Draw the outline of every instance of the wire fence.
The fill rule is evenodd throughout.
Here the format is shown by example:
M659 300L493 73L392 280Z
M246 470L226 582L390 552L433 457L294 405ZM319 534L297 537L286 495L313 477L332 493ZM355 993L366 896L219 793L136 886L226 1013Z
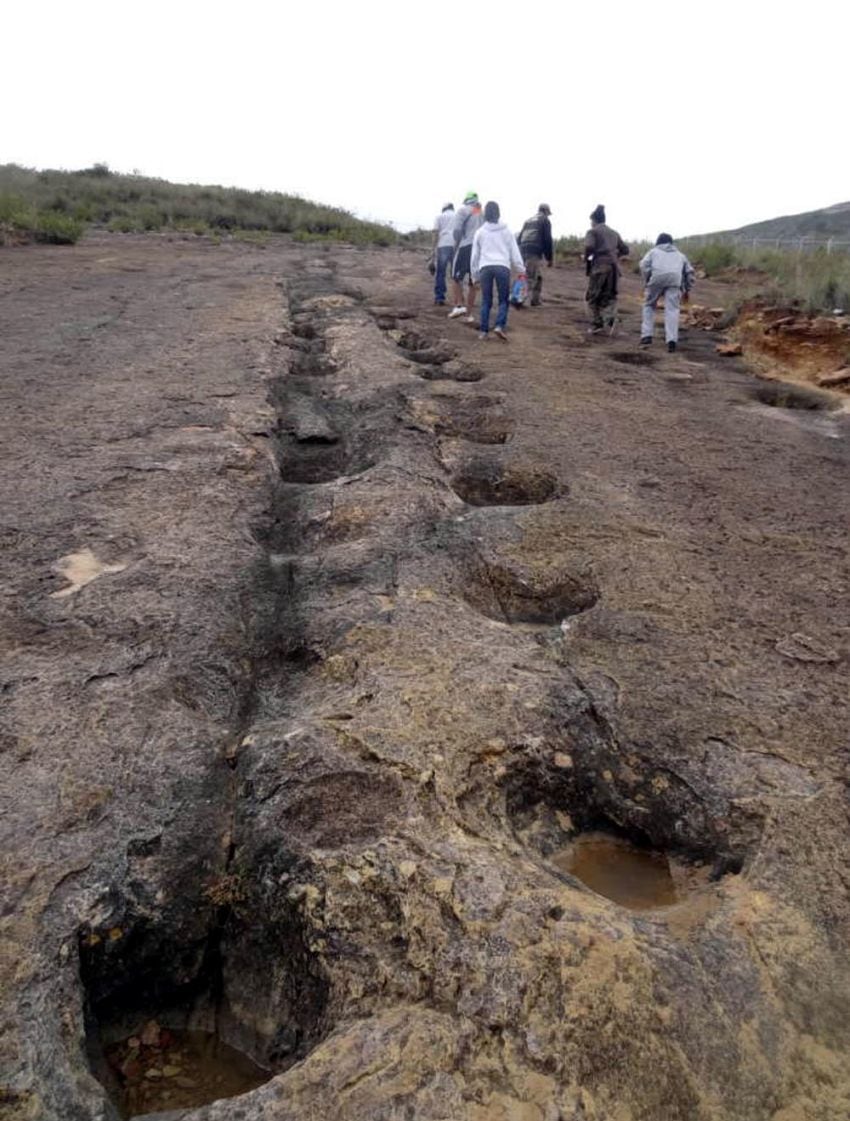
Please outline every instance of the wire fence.
M850 241L832 237L825 238L805 237L757 237L741 234L718 234L714 235L697 235L685 238L681 243L694 248L710 244L727 244L755 250L760 249L786 249L802 253L823 250L829 253L850 253Z

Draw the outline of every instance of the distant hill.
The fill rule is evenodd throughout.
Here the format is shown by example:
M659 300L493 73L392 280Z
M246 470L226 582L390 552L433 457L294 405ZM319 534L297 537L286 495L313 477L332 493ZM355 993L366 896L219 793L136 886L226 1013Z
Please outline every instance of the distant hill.
M832 238L850 242L850 202L844 202L823 209L770 219L731 230L699 235L701 241L706 241L715 238L719 240L729 238L744 239L748 238L765 239L777 238L786 241L803 238L825 241Z
M346 211L282 193L193 184L175 184L164 180L112 172L104 163L79 171L27 169L13 164L0 165L0 244L18 234L40 241L74 242L88 224L103 225L116 232L174 229L202 234L283 232L304 240L334 240L366 244L393 245L399 237L390 226L361 220Z

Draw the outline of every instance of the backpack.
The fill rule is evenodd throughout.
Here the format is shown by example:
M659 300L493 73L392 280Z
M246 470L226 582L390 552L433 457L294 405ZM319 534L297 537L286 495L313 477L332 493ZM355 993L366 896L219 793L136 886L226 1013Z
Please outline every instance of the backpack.
M539 249L540 241L539 218L536 216L525 221L518 239L520 247L528 249L532 248Z

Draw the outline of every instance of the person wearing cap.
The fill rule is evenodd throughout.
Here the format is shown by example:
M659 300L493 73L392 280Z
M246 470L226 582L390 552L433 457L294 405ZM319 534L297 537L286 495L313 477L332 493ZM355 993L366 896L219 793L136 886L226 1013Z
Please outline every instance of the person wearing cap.
M484 221L474 236L471 260L472 277L481 287L480 339L485 342L489 336L489 324L494 284L498 294L498 308L494 332L502 341L507 341L507 324L511 269L522 275L524 271L524 263L514 234L500 219L500 208L496 202L488 201L484 209Z
M617 231L607 226L604 206L599 204L590 215L591 228L586 234L583 254L589 279L586 298L591 316L590 333L600 333L606 324L612 331L616 324L619 274L619 259L628 255L629 250Z
M655 312L659 298L663 297L665 333L668 351L673 352L677 350L681 293L690 291L696 274L688 258L674 246L672 236L666 233L660 233L654 246L640 261L640 272L646 286L642 311L641 334L641 346L651 345L654 329Z
M454 244L453 231L455 216L453 203L449 202L444 205L440 214L436 217L433 228L432 259L434 267L434 304L441 306L446 303L447 283L447 275L450 269L454 254Z
M452 276L454 284L454 306L448 318L456 318L465 317L467 323L474 323L475 286L471 273L471 263L472 245L475 234L482 222L481 205L476 192L467 192L462 205L456 213L453 230L455 252ZM463 283L468 278L467 299L464 303Z
M550 268L553 263L553 245L550 216L552 211L548 204L541 203L536 214L524 223L518 239L520 251L524 260L529 289L531 307L540 305L543 281L541 267L544 258Z

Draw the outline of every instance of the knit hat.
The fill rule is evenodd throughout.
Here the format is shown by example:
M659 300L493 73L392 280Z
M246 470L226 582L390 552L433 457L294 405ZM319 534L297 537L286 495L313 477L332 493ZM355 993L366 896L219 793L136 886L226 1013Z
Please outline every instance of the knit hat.
M544 213L550 216L552 212L550 206L546 203L541 203L538 208L538 212Z
M673 239L671 235L667 233L660 233L656 240L656 246L666 244L673 244Z
M591 221L598 223L605 223L606 217L604 206L602 204L598 204L596 208L591 212L590 217Z
M476 192L472 191L468 191L465 196L463 200L464 204L469 204L478 203L478 196Z
M454 205L452 202L448 202L442 206L442 211L444 212L447 210L454 210Z

